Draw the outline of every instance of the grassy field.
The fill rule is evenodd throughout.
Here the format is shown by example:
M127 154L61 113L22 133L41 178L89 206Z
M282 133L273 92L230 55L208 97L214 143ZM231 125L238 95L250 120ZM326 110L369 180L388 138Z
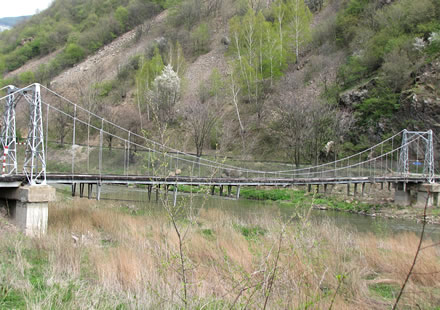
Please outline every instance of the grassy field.
M235 218L220 210L201 208L196 212L189 207L189 200L177 208L184 211L172 218L168 212L141 212L137 215L131 215L117 203L75 199L57 202L50 206L48 234L40 239L26 237L13 230L2 231L0 242L0 309L182 309L236 309L251 308L284 309L382 309L392 306L412 262L419 238L414 234L380 237L370 235L360 235L343 230L329 223L314 228L307 218L307 213L300 215L302 221L289 223L283 222L275 215L262 212L260 216L245 221ZM422 252L400 303L401 309L440 309L440 251L438 247L427 247ZM427 239L422 246L432 244ZM175 228L174 222L180 234L180 239Z

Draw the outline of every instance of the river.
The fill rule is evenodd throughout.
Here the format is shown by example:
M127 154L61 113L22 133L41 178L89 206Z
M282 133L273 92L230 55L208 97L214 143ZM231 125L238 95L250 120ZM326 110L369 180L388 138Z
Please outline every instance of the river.
M344 228L350 231L362 233L371 233L384 236L406 232L412 232L420 235L423 224L410 220L367 216L345 212L313 209L310 213L310 219L312 223L318 225L324 221L330 221L339 227ZM268 213L278 215L282 218L286 219L292 217L305 216L308 212L310 208L304 206L295 208L294 206L272 201L255 201L253 200L224 198L217 196L209 196L197 194L193 194L193 202L196 207L203 205L204 208L214 208L222 210L237 217L244 219L257 216L262 216ZM159 209L159 204L155 202L155 194L153 190L151 202L149 202L146 189L121 186L108 186L104 185L102 188L101 198L103 201L110 200L120 201L121 206L127 206L139 208L147 208L153 211ZM425 228L425 237L436 241L440 241L440 226L428 224ZM70 186L57 186L58 189L66 193L70 193ZM178 199L188 198L190 194L179 194ZM168 199L172 199L172 194L170 191ZM79 188L76 189L78 194Z

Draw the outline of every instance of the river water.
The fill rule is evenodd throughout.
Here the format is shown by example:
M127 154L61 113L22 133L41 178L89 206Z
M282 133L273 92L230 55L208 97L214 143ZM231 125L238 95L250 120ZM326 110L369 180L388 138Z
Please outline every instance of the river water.
M378 235L389 235L407 232L412 232L420 235L422 224L412 220L398 219L392 219L380 217L374 217L345 212L322 210L311 210L310 215L310 219L314 224L318 225L324 221L329 221L342 228L361 233L372 233ZM238 200L216 196L209 196L198 194L193 194L193 204L197 207L202 206L208 209L212 208L221 210L244 220L251 217L258 217L268 213L286 219L292 217L305 216L309 210L308 206L296 207L278 202L266 201L257 201L242 199ZM121 206L134 206L137 208L146 208L152 211L159 210L161 204L155 202L155 192L153 192L149 203L146 189L121 186L104 186L102 187L101 198L103 201L110 200L120 201ZM432 225L430 224L425 226L425 237L436 241L440 241L440 225ZM70 187L66 186L57 186L58 189L64 192L70 192ZM178 199L188 198L190 194L179 194ZM172 199L172 192L167 196Z

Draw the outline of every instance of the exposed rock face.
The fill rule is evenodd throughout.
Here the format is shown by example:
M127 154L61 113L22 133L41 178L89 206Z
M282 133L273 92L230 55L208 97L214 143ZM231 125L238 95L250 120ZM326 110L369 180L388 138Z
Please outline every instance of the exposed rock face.
M440 130L440 58L425 66L424 66L415 79L415 85L411 85L411 88L403 93L402 98L402 109L406 116L419 121L414 124L415 129L424 130L429 129Z
M352 108L363 101L364 99L368 98L368 92L369 94L368 88L369 84L365 84L361 86L360 87L348 90L339 95L340 104L346 107Z

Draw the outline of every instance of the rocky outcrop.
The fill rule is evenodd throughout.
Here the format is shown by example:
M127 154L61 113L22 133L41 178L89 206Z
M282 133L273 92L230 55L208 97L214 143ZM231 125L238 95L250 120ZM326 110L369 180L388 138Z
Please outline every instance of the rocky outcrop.
M343 92L339 95L339 101L340 105L345 106L343 107L353 108L364 100L368 98L369 91L375 84L375 80L373 79L363 84L351 89L347 90Z
M411 88L403 92L401 105L404 113L408 116L411 115L411 117L421 121L421 122L415 124L414 126L421 130L430 129L436 129L440 130L440 59L436 59L436 60L424 66L415 78L415 84L411 85Z

